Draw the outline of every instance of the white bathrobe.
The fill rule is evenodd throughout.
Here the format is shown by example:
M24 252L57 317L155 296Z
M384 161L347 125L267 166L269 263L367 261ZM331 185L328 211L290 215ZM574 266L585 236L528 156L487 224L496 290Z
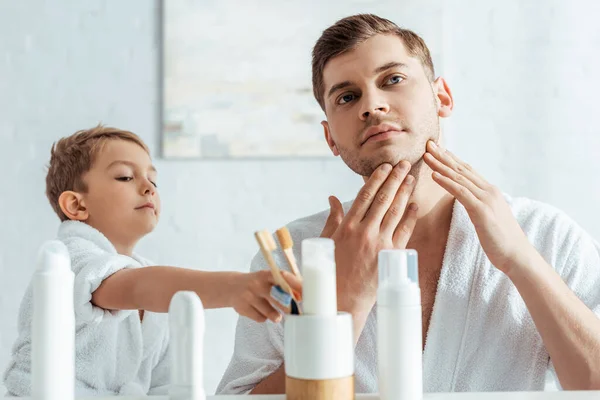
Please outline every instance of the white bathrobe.
M142 323L137 310L117 311L108 311L92 305L91 296L105 278L124 268L139 268L151 264L137 255L130 257L119 254L106 237L96 229L78 221L66 221L60 225L57 238L65 243L69 251L75 276L74 291L74 305L76 325L75 350L76 365L75 388L77 396L167 394L169 378L168 338L168 315L145 312ZM4 381L9 395L22 397L31 395L31 324L33 308L32 287L30 283L21 304L18 322L18 337L12 351L12 356L4 376Z
M544 389L546 372L552 370L549 355L522 299L511 281L491 264L480 245L477 235L466 211L460 203L455 202L450 230L423 355L424 392L477 391L516 391ZM558 210L550 206L527 199L506 197L514 214L530 241L586 305L600 316L600 246L574 222ZM270 323L259 324L240 316L237 326L234 355L216 393L246 393L281 366L283 359L283 325ZM378 393L376 311L374 306L355 349L355 384L357 393ZM319 236L328 215L326 211L293 222L289 226L295 245L296 257L300 258L299 252L302 239ZM252 271L268 268L259 253L252 262ZM285 260L278 253L277 258L278 265L285 267Z

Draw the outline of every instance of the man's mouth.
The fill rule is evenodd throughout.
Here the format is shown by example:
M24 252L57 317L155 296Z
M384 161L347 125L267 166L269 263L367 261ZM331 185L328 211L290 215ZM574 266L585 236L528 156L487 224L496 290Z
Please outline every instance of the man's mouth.
M394 124L384 123L378 125L368 128L362 137L362 141L361 145L371 142L385 140L406 132Z

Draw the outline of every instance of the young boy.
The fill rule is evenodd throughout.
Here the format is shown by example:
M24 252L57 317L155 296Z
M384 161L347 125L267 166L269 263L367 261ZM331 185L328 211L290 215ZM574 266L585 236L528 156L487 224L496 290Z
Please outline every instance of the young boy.
M139 240L154 229L160 217L160 199L157 189L157 172L151 161L148 147L133 133L100 125L92 129L80 131L55 143L52 149L46 183L46 195L61 221L57 237L68 247L75 276L74 301L76 324L76 395L138 395L167 393L169 379L168 332L167 313L171 297L179 290L193 290L199 295L205 308L233 307L239 314L260 322L268 319L277 323L281 317L269 293L274 281L267 270L254 273L208 272L180 268L156 266L134 253L133 249ZM10 396L29 396L31 389L31 338L32 290L30 285L22 302L19 317L19 334L4 380ZM284 273L285 278L295 290L301 291L301 284L292 274Z

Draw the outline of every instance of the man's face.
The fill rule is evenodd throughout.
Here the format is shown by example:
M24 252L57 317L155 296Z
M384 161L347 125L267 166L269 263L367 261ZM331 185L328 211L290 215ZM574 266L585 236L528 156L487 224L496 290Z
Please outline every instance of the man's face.
M401 160L408 160L413 166L413 175L422 162L426 144L429 139L438 140L440 133L439 119L440 103L437 93L440 86L445 88L443 80L430 83L419 60L409 55L401 39L390 35L377 35L360 44L356 49L331 59L326 65L323 72L325 109L327 120L323 122L327 141L334 155L340 155L344 162L356 173L367 178L382 163L398 164Z
M88 189L83 195L83 200L88 213L86 222L100 231L111 240L122 242L137 240L153 230L158 221L160 213L160 199L155 185L157 176L149 155L144 149L135 143L123 140L110 140L105 143L101 151L97 154L91 169L82 177Z

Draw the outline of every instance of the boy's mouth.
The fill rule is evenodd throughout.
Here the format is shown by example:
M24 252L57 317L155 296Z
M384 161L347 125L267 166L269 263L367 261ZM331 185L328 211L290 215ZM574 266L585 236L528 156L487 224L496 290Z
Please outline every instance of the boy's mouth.
M149 202L147 203L146 203L141 206L136 208L136 209L140 209L149 208L154 210L155 209L155 205L153 203Z

